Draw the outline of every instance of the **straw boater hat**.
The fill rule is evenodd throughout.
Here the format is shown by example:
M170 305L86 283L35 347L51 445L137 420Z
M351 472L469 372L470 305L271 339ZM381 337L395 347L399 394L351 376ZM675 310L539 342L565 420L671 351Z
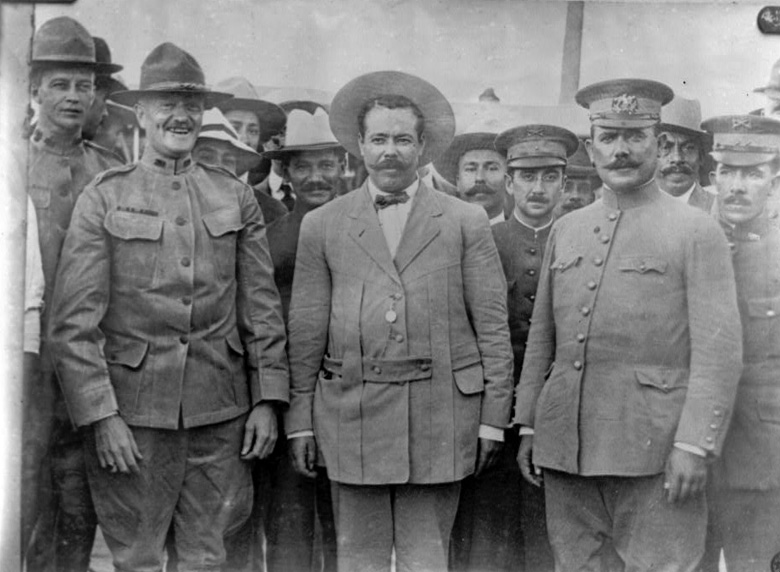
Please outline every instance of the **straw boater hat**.
M659 127L661 131L679 132L685 135L696 137L699 141L709 141L710 136L707 132L700 129L701 121L701 107L699 101L695 99L687 99L676 95L673 100L662 109Z
M567 165L568 158L576 152L579 142L575 134L566 129L551 125L539 124L521 126L509 129L501 133L495 140L495 149L507 159L507 169L522 168L533 168L563 166Z
M489 150L497 152L494 145L497 134L488 132L474 132L457 135L447 149L434 163L435 170L450 183L456 184L457 177L459 169L459 160L466 152L474 150Z
M419 159L419 165L424 165L438 158L449 146L455 133L455 120L452 108L447 100L439 90L429 83L413 75L395 71L379 71L360 76L343 86L335 96L331 104L330 125L335 136L347 151L357 157L361 156L358 140L359 132L358 116L365 105L370 101L385 95L396 95L405 96L419 107L425 120L424 136L426 143L422 154Z
M77 21L68 17L59 17L46 21L34 34L30 64L51 64L76 65L88 67L94 70L97 66L94 42L87 30Z
M293 153L302 151L337 150L343 150L341 145L330 129L328 115L322 107L317 107L313 114L301 109L293 109L289 114L287 119L285 145L282 149L263 152L262 157L273 160L279 160Z
M147 56L142 65L139 89L115 92L109 97L122 105L133 106L143 95L168 93L181 94L201 94L205 96L206 109L233 97L228 93L218 92L210 90L205 83L205 76L199 64L191 55L174 44L166 42L158 46Z
M711 155L716 162L736 166L752 166L768 162L780 156L780 122L771 118L749 115L716 116L702 123L703 128L714 135L714 143Z
M261 99L252 84L246 79L242 77L233 77L223 80L215 85L215 89L230 94L234 97L217 105L224 112L235 110L246 110L256 114L261 124L262 137L283 131L286 120L285 111L277 104Z
M575 97L577 103L588 110L592 125L596 126L618 128L642 128L660 123L662 106L670 102L674 96L672 89L660 82L649 80L628 78L604 81L589 85L579 90Z
M238 135L232 126L219 109L216 107L205 111L203 118L201 129L198 136L197 141L205 140L209 139L230 144L236 152L237 158L237 163L236 174L240 175L249 170L257 166L261 160L261 155L239 140Z
M777 60L771 69L768 85L754 89L754 92L758 93L762 93L768 97L774 99L780 99L780 60Z

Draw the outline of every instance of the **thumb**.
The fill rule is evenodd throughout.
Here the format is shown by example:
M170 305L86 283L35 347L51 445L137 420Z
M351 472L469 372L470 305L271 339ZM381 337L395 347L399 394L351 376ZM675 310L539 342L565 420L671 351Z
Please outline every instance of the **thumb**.
M243 443L241 451L241 456L246 455L249 451L251 447L253 439L254 433L254 427L249 425L245 426Z

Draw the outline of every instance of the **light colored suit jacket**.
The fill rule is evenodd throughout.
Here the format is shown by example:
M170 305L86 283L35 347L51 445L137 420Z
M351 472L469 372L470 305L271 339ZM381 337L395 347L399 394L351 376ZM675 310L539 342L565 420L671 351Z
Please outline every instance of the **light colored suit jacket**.
M392 259L366 184L306 215L301 226L289 320L289 354L292 365L291 405L284 422L287 433L313 429L331 480L351 484L436 483L457 481L474 471L480 423L502 428L508 424L512 383L512 354L506 317L506 285L484 209L434 191L421 183L414 200L396 256Z

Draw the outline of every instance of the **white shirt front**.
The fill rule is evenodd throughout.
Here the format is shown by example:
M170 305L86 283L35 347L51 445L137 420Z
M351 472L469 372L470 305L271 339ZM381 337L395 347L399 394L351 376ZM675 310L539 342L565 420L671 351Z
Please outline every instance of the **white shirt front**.
M379 221L389 249L392 257L394 259L409 215L414 197L419 187L420 181L416 178L411 185L402 191L409 195L409 200L404 203L399 203L377 210ZM368 180L368 189L373 203L378 195L392 195L378 189L370 178Z
M690 189L681 195L677 196L671 195L669 195L681 202L688 204L688 202L695 188L696 184L694 183L690 188Z
M281 189L282 184L284 183L284 179L280 176L272 169L270 172L268 177L269 189L272 197L280 201L284 198L285 194ZM294 192L290 192L291 196L294 198L296 197Z

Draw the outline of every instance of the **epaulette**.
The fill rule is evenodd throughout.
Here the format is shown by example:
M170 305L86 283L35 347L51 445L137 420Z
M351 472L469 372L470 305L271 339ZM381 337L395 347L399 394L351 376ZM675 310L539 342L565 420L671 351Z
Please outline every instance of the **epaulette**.
M122 164L125 164L125 160L116 153L108 149L89 140L84 139L83 142L84 145L96 151L101 154L112 158L118 161Z
M96 175L91 184L92 186L96 186L105 180L120 174L129 172L135 169L138 163L131 163L128 164L117 166L101 172Z

